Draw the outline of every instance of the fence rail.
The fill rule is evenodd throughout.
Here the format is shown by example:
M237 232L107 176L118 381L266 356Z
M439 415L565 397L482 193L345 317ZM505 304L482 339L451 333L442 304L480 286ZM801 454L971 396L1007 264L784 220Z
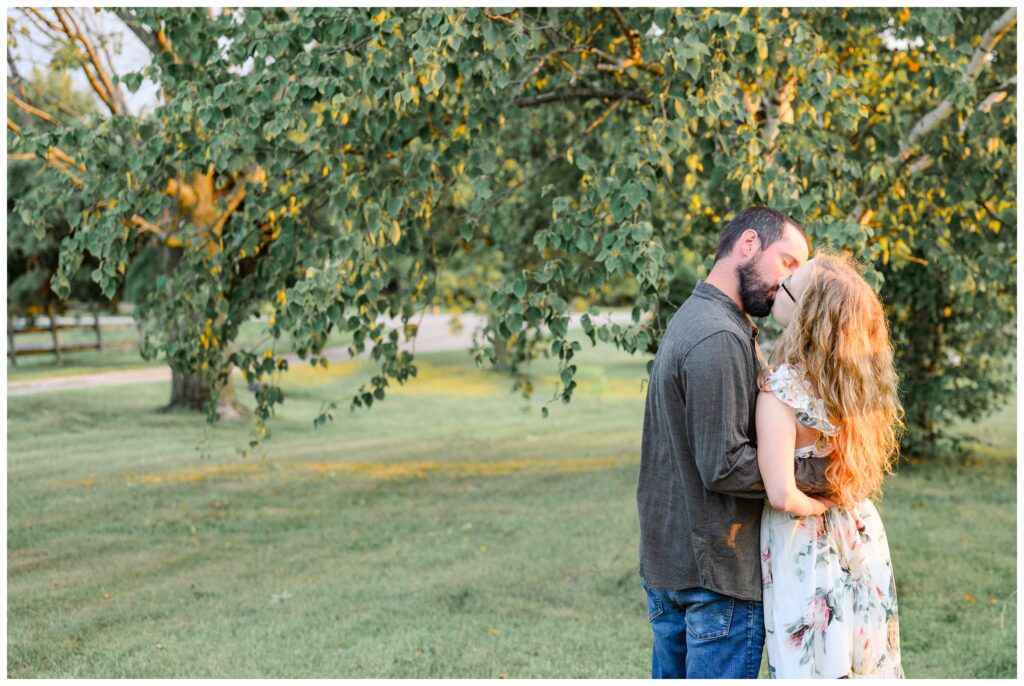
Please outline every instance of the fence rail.
M7 325L8 347L7 354L13 366L17 366L17 357L22 356L46 354L54 354L59 367L62 363L62 352L92 350L103 351L103 346L99 310L94 306L85 306L91 313L91 323L85 322L82 313L72 317L58 317L55 306L51 302L46 309L47 316L42 318L32 312L18 322L9 308L8 312ZM92 329L95 334L95 342L62 342L60 332L69 329ZM21 335L47 332L51 333L52 343L48 345L33 344L18 346L15 337Z

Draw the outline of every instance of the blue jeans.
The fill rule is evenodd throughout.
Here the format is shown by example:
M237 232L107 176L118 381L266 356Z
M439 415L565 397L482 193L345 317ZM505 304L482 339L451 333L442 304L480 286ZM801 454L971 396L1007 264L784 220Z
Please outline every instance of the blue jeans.
M756 679L760 669L765 633L762 602L735 599L706 589L696 588L675 591L652 588L643 582L648 598L649 619L653 635L652 678L725 678Z

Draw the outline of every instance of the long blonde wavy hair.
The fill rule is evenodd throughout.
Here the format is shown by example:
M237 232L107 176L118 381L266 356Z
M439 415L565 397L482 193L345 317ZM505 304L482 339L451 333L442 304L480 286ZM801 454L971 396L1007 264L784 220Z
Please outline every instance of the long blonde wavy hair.
M838 431L834 437L818 439L833 451L826 475L836 503L842 507L851 507L865 498L878 496L886 473L890 473L899 451L899 436L904 428L903 409L898 397L898 377L894 367L893 350L886 318L879 298L861 275L862 267L847 253L819 253L813 262L806 288L797 303L790 322L772 353L772 366L762 374L762 382L777 365L785 363L804 371L812 386L812 392L823 401L830 420Z

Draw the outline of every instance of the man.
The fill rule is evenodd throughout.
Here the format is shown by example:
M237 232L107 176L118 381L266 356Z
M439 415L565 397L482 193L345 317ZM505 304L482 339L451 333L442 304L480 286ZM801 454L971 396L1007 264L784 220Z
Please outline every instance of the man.
M714 267L673 316L656 356L647 393L637 496L640 525L640 571L648 597L649 618L653 634L652 673L653 678L757 678L764 643L759 546L760 520L765 494L757 464L755 428L756 375L765 361L756 341L758 329L749 318L769 315L781 281L809 258L806 234L789 216L765 206L739 212L722 230ZM797 460L796 477L802 491L825 493L824 460Z

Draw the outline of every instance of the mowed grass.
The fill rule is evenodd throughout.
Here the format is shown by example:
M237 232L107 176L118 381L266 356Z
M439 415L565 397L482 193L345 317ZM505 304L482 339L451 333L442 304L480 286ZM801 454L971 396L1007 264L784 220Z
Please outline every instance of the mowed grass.
M466 352L420 355L421 376L369 411L347 412L348 398L372 370L363 362L334 363L324 372L297 365L285 378L287 400L275 421L265 457L242 460L233 449L247 442L249 423L222 424L206 447L201 418L157 412L169 393L164 384L98 388L8 398L8 677L647 677L651 646L644 596L636 570L638 536L635 490L643 409L644 360L602 346L582 352L577 396L570 405L552 404L549 419L539 417L556 377L553 363L540 363L531 402L510 393L507 377L476 370ZM890 480L882 509L896 566L905 666L909 677L1007 677L1016 675L1016 518L1015 425L1006 413L980 435L999 435L1001 444L978 450L978 465L915 465ZM311 418L330 400L340 401L336 421L314 431Z

